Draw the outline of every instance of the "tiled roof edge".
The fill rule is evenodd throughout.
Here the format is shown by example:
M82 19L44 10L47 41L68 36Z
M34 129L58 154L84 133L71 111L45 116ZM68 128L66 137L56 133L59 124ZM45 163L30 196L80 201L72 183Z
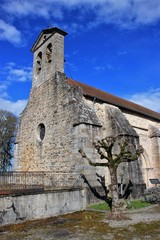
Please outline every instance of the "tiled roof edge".
M152 119L156 119L156 120L160 121L160 113L159 113L147 108L140 105L124 99L113 95L109 93L105 92L101 90L88 85L74 80L69 78L67 78L67 82L69 85L73 85L79 87L81 87L83 91L83 94L90 97L93 97L103 102L111 104L124 109L129 110L148 117Z

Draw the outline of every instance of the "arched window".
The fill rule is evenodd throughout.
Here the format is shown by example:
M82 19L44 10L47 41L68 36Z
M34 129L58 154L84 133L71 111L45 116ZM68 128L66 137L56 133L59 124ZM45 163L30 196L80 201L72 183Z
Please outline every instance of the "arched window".
M40 73L41 69L42 59L42 52L39 52L37 56L36 63L36 68L37 74Z
M53 44L49 43L46 49L46 60L49 64L52 60L52 45Z
M37 136L40 141L44 141L43 140L45 136L45 126L42 122L40 125L39 123L37 130L37 135L39 136Z

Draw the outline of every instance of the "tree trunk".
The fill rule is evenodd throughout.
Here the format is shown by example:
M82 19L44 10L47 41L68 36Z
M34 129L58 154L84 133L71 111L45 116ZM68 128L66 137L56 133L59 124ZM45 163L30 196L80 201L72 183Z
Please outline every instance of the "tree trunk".
M112 219L116 219L120 218L120 214L121 216L120 212L119 199L118 191L117 187L118 189L117 173L117 169L111 168L109 168L111 179L111 187L110 187L112 199L112 204L111 213L112 213L111 215Z

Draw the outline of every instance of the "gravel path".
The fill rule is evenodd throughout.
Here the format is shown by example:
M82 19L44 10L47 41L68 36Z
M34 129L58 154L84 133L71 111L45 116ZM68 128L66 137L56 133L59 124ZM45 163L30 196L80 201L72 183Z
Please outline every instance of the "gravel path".
M139 210L126 211L125 214L129 219L125 220L118 221L114 220L105 220L109 225L110 227L117 228L126 228L130 225L134 225L135 224L144 222L147 223L156 221L160 221L160 206L157 205L156 207L154 206L149 207L145 209Z
M124 214L131 220L122 220L118 221L112 220L106 220L109 212L89 211L82 211L50 218L51 219L46 219L28 222L10 226L0 227L0 240L66 240L154 240L160 240L160 206L155 206L157 207L147 208L140 211L136 211L130 210Z

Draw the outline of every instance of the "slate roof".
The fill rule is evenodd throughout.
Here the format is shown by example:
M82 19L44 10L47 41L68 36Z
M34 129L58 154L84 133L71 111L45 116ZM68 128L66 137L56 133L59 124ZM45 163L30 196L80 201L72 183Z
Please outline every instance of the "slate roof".
M67 78L67 83L70 85L81 87L82 91L83 91L83 95L94 98L101 101L109 104L114 105L120 108L120 109L128 110L134 113L136 113L148 117L146 118L154 119L160 121L160 113L153 111L147 108L137 104L124 99L113 95L96 88L93 87L83 83Z

